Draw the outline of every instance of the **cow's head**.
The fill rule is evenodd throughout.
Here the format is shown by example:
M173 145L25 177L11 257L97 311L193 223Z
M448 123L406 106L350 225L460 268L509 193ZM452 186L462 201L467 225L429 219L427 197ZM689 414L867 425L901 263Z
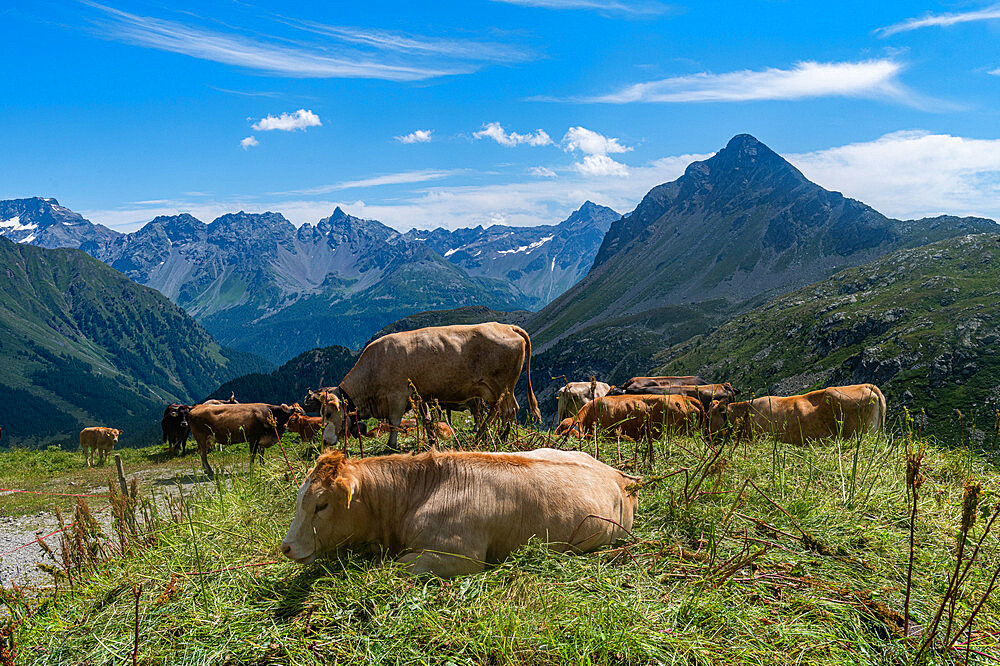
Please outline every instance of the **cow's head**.
M295 516L281 545L282 553L290 559L305 564L313 561L320 550L333 550L365 536L371 518L358 498L361 483L359 475L339 451L329 451L322 454L298 491Z
M306 394L300 402L306 413L320 413L325 394L333 390L333 386L319 389L315 391L308 388Z
M274 426L279 434L283 432L292 416L297 413L294 408L286 404L282 404L279 406L270 406L270 412L275 421Z
M581 436L579 430L576 426L575 418L569 417L562 420L555 430L555 436L567 436L572 435L577 436Z
M112 429L108 432L112 437L115 444L117 444L119 437L123 432L122 430L118 429Z
M318 392L318 399L320 403L320 413L324 429L323 440L326 447L335 447L341 437L346 437L345 433L349 431L354 435L356 428L351 424L354 420L348 411L347 400L338 387Z

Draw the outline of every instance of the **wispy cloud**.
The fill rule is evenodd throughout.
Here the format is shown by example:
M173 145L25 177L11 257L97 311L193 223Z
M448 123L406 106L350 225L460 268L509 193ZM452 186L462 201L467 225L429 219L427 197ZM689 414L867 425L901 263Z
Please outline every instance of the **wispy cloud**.
M512 147L523 144L534 146L552 145L553 141L545 131L540 129L524 134L506 131L499 122L492 122L484 125L483 129L474 133L473 138L478 139L489 138L506 147Z
M987 72L991 75L998 76L1000 76L1000 68L998 68Z
M466 40L429 37L391 31L353 27L329 25L316 22L282 17L283 22L299 29L335 38L344 42L381 50L410 54L434 55L473 61L508 62L519 62L533 59L535 56L531 49L519 44L517 45L471 39Z
M875 33L882 37L886 37L895 34L927 27L945 27L962 23L1000 19L1000 4L996 4L977 10L953 13L929 14L919 18L910 18L895 24L877 29Z
M706 72L635 84L609 94L583 99L578 101L621 104L628 103L736 102L770 100L793 100L830 96L853 97L879 97L912 104L917 103L917 96L901 85L897 79L904 66L890 58L857 62L822 63L811 61L799 62L789 69L769 68L757 71L746 70L717 74Z
M259 146L259 141L255 138L256 137L252 135L244 138L240 141L240 145L244 150L248 150L250 147Z
M259 131L271 131L275 130L286 131L304 130L309 127L320 126L322 124L318 115L309 110L304 109L300 109L292 113L284 112L277 116L269 115L253 124L252 129Z
M420 66L403 64L360 53L352 53L341 48L335 49L326 44L308 44L290 43L278 38L253 38L234 33L226 33L167 20L134 14L86 0L80 2L98 11L98 15L89 19L103 37L127 43L282 76L308 78L369 78L399 81L411 81L472 71L476 68L467 63Z
M394 137L396 141L404 144L425 143L431 142L433 130L422 130L418 129L408 134Z
M559 175L553 170L549 168L542 166L538 166L529 168L527 172L531 175L544 178L555 178Z
M417 170L386 174L360 179L345 181L316 187L272 193L276 195L314 195L352 189L357 189L390 185L410 184L442 179L461 172L461 170L429 170Z
M493 1L528 7L535 7L551 9L575 9L595 11L604 14L617 14L634 16L670 14L679 12L677 6L651 0L640 0L632 2L627 1L603 0L495 0Z

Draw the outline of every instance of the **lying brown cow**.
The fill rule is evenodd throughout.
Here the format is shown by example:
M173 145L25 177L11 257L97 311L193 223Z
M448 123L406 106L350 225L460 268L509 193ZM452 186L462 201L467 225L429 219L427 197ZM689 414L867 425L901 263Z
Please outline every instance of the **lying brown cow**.
M106 457L114 448L122 431L118 429L103 427L87 427L80 432L80 445L87 467L92 466L95 451L99 454L98 464L103 465Z
M786 397L766 396L747 401L715 406L710 410L710 430L719 430L728 421L738 437L748 437L754 432L767 434L782 442L797 444L810 440L826 439L838 436L847 438L869 432L879 432L884 430L886 414L886 400L879 388L871 383L821 389L800 395Z
M321 552L355 547L396 557L412 574L429 573L447 577L482 571L485 565L501 561L533 537L542 537L557 551L589 552L625 536L631 528L638 499L625 489L636 480L580 452L541 449L522 453L430 452L417 455L390 455L357 460L346 459L339 451L323 454L298 491L295 517L280 548L288 558L308 564Z
M651 376L649 377L632 377L619 386L615 387L611 390L610 395L619 395L640 389L653 388L659 388L675 386L685 386L706 385L711 383L698 376Z
M231 392L230 398L224 401L219 399L215 399L207 400L200 404L209 405L238 404L240 403L235 399L235 393Z
M699 428L704 421L705 413L698 400L689 396L673 395L625 395L621 396L606 396L587 403L573 419L564 420L556 430L555 435L592 433L595 425L601 430L608 430L631 438L637 441L658 438L664 431L676 433Z
M214 473L207 460L207 455L214 441L221 444L249 442L252 462L258 452L277 443L291 416L296 413L295 408L285 405L271 405L263 403L196 405L189 411L188 422L198 447L203 469L208 477L213 477Z
M557 391L557 420L561 422L566 418L575 416L586 403L603 396L607 395L611 387L608 383L594 381L596 382L568 382Z
M624 395L685 395L698 399L706 413L710 410L713 402L718 401L727 404L735 400L736 392L732 385L728 383L721 384L691 385L654 386L639 388L634 387L625 390Z
M324 432L324 444L334 447L354 420L350 415L356 411L358 419L376 418L398 428L409 406L413 390L422 398L429 439L433 442L436 436L430 426L428 405L436 401L442 403L465 403L474 398L481 398L492 407L491 417L499 415L507 425L515 419L518 406L513 394L522 366L526 366L529 406L536 419L542 420L531 385L530 372L531 341L527 333L517 326L492 322L483 324L431 327L386 335L370 343L338 387L322 392L328 404L336 405L336 410L325 410L329 415ZM398 430L392 430L388 444L390 449L397 449ZM336 404L328 399L331 395L337 398Z

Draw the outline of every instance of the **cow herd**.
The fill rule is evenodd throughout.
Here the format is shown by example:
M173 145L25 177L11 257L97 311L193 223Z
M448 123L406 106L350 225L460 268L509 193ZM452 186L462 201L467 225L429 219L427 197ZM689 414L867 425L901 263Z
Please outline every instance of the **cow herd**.
M411 571L449 576L472 572L502 559L533 536L542 536L553 548L583 553L609 543L629 532L636 507L635 479L604 464L585 453L551 449L512 453L437 451L435 443L455 435L447 423L432 420L429 406L472 411L476 422L476 443L489 425L499 422L499 436L505 439L519 407L513 391L524 366L530 414L542 420L530 377L531 339L519 326L495 323L433 327L387 335L369 344L339 385L309 390L300 403L278 405L215 400L196 405L168 404L162 419L163 441L172 453L183 454L189 434L195 439L205 474L214 475L207 456L216 443L248 442L252 458L278 441L285 430L297 432L305 442L321 437L325 448L297 494L295 517L280 548L287 557L305 564L319 553L344 547L362 547L392 554ZM617 387L596 380L568 383L557 392L557 436L593 436L598 430L640 441L699 429L712 437L725 430L740 438L758 430L791 444L836 436L848 437L884 428L887 403L879 388L870 384L827 388L794 397L768 396L737 402L738 391L729 383L711 383L695 376L634 378ZM389 456L346 458L348 438L367 436L366 419L381 422L372 434L388 432ZM87 428L80 437L89 465L95 450L103 459L121 432L110 428ZM414 455L398 454L398 434L419 424L425 428L430 450ZM408 410L416 409L421 419L403 420Z

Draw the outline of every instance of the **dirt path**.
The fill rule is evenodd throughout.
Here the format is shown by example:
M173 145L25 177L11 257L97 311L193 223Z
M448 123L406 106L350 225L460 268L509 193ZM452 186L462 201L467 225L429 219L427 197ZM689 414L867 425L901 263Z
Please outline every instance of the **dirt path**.
M59 533L51 534L60 528L55 513L42 511L37 513L19 516L0 516L0 587L9 588L13 585L45 585L51 582L49 575L39 569L37 564L51 561L37 542L41 536L57 556L61 554ZM166 510L168 502L182 492L186 497L200 490L212 492L215 485L202 475L196 476L179 470L155 467L150 469L137 470L127 476L137 478L140 498L155 497L159 509ZM106 536L112 534L112 519L107 502L102 496L88 497L88 503ZM107 488L96 487L88 490L81 490L81 494L100 493ZM70 523L72 519L67 512L64 516L65 523ZM4 496L14 493L0 493L0 502Z

